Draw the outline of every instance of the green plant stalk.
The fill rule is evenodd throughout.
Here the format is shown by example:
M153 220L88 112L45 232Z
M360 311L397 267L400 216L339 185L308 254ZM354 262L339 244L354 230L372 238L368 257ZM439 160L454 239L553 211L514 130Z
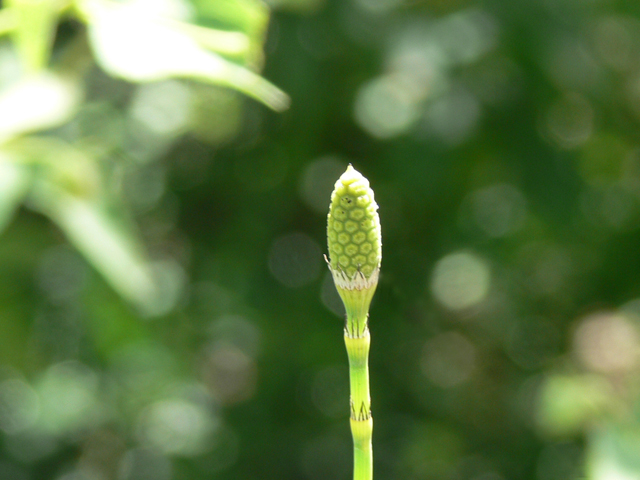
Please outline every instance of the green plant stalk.
M373 426L369 385L368 356L370 347L370 335L368 327L368 317L369 307L377 286L381 259L381 229L374 195L367 180L350 165L336 183L332 195L327 227L329 254L328 264L337 290L345 306L346 318L344 338L349 360L350 384L350 422L354 447L354 480L373 480L372 432Z
M371 480L373 475L373 464L372 441L373 420L371 413L371 404L369 384L368 358L370 343L370 335L366 325L364 333L361 337L352 337L349 330L345 328L345 340L349 361L350 389L351 393L350 404L350 423L354 447L354 480Z

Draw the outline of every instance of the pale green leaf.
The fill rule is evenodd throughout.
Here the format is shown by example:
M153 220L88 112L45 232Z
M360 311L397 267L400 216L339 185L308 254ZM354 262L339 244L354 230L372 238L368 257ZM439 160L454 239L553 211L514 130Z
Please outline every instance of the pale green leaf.
M100 65L111 75L136 82L146 82L162 80L174 77L191 78L209 82L238 90L264 103L274 109L281 110L288 106L288 97L279 89L254 72L228 61L203 47L197 40L183 29L173 28L171 22L160 17L146 16L130 6L103 0L84 0L84 4L89 24L89 38Z
M69 120L76 111L81 96L79 87L69 79L48 72L28 77L0 92L0 144L9 139L25 133L57 126Z
M249 41L246 51L241 55L244 61L252 65L261 65L263 57L263 45L265 40L269 18L269 10L264 2L260 0L218 0L214 1L204 0L192 0L199 17L208 25L230 31L241 31ZM220 51L214 48L215 51Z
M269 11L265 3L260 0L191 0L200 15L211 19L225 26L225 28L238 29L246 33L252 37L261 35L266 29L269 18Z
M182 22L174 22L173 27L182 31L193 38L204 48L228 56L240 56L248 54L251 42L248 36L244 33L233 31L226 31L203 27Z
M122 222L117 221L101 200L85 198L73 195L46 179L42 179L34 184L34 189L30 199L30 204L33 208L50 217L64 232L69 240L102 275L106 280L120 295L140 308L144 312L154 312L158 296L158 289L154 276L154 272L145 255L141 244L132 231L128 231Z
M53 137L24 136L4 146L7 156L16 159L16 163L34 175L25 202L26 206L47 216L64 232L69 240L121 296L138 307L144 314L157 315L166 312L174 306L181 291L184 276L179 266L169 261L150 262L125 208L104 186L98 162L85 151Z

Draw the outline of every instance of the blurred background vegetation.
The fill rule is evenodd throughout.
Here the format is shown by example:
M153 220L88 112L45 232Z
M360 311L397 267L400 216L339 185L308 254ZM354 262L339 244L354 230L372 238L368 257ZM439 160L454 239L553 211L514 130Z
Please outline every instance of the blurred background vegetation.
M323 261L326 216L332 185L349 162L371 180L380 207L384 244L382 275L371 313L375 472L378 479L437 480L638 480L640 465L640 4L618 0L270 0L7 0L0 5L0 478L13 480L350 479L351 470L347 372L340 303Z

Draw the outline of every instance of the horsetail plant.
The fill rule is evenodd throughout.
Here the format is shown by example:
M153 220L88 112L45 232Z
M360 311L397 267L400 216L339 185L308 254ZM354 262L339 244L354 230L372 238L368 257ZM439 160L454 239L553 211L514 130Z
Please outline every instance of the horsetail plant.
M370 335L368 327L368 311L377 286L381 260L381 228L373 191L369 185L369 181L350 165L336 183L331 199L327 230L329 257L328 264L337 290L345 306L346 314L344 337L349 360L350 378L350 421L354 447L354 480L372 480L373 469L371 440L373 427L369 386L368 357L370 345Z

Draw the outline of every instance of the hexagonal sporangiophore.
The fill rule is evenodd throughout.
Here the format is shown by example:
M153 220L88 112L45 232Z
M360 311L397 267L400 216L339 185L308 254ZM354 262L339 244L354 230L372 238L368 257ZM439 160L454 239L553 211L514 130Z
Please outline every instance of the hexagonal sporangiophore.
M373 191L370 187L367 179L349 165L347 169L336 183L332 195L327 227L328 231L329 263L337 286L348 289L360 289L368 287L374 280L377 284L377 276L381 260L381 234L380 223ZM348 267L345 257L349 258Z

